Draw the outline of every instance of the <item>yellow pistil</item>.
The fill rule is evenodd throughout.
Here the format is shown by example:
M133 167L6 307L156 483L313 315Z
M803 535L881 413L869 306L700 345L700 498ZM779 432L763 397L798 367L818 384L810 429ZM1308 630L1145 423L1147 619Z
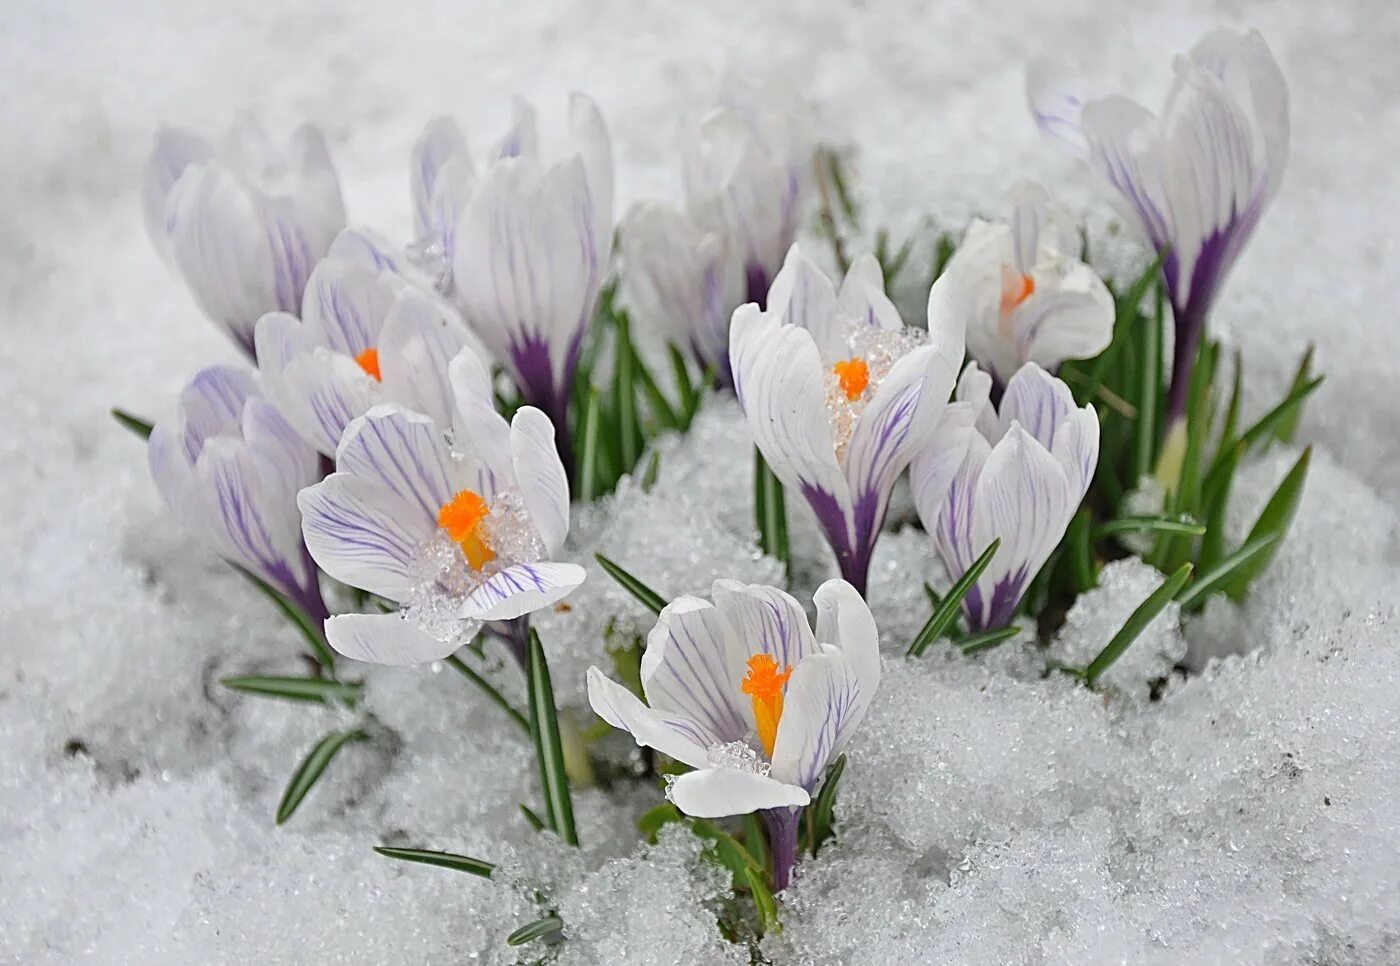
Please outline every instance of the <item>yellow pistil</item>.
M438 517L439 526L460 546L471 568L478 571L496 556L482 532L484 522L490 510L485 500L476 492L464 489L456 493L451 500L441 507Z
M760 653L751 657L747 663L749 671L741 683L742 693L751 696L758 736L769 758L773 755L778 726L783 710L783 693L788 680L794 671L791 666L779 672L779 666L771 656L765 653Z
M836 362L833 366L833 370L839 381L841 388L848 400L855 402L866 390L870 381L869 367L864 359L856 357L846 360Z
M355 356L355 360L363 370L377 381L382 381L379 363L379 355L377 349L369 348Z
M1003 271L1003 280L1000 310L1003 315L1008 314L1025 302L1035 291L1035 282L1032 276L1019 274L1004 266Z

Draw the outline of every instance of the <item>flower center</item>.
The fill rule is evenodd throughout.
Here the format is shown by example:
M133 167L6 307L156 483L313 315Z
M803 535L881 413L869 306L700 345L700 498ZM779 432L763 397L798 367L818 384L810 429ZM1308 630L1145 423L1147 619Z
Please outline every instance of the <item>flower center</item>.
M379 363L379 355L377 349L369 348L355 356L355 360L363 370L377 381L382 381Z
M771 656L765 653L753 655L747 662L748 672L741 684L742 693L751 696L758 736L770 760L774 750L779 721L783 710L784 690L793 670L791 666L779 672L779 666Z
M836 362L832 367L842 390L849 401L855 401L860 398L867 388L870 382L870 370L866 361L858 356L853 358Z
M1017 273L1009 267L1004 265L1002 269L1002 291L1000 305L1000 310L1003 315L1008 314L1027 300L1035 291L1035 283L1032 276Z
M451 500L441 507L438 517L438 524L462 550L470 567L478 572L496 556L483 531L483 525L489 514L489 508L485 500L476 492L464 489L456 493Z

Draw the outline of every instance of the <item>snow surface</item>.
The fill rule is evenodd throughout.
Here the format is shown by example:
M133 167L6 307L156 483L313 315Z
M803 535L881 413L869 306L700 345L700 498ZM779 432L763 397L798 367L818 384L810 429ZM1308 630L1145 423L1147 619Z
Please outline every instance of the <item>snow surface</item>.
M536 798L534 769L516 733L448 669L367 673L375 738L348 750L286 827L271 820L289 770L336 714L230 695L216 679L243 672L297 673L296 638L256 596L163 515L139 446L104 414L111 403L162 416L191 371L234 354L159 262L143 235L136 182L155 124L165 120L217 134L244 108L278 131L310 117L329 132L353 220L407 233L407 148L428 116L453 112L479 145L501 129L514 91L558 117L572 87L595 95L614 130L620 200L679 195L675 126L726 63L796 83L818 104L829 140L852 147L866 223L907 230L928 214L955 228L1021 176L1038 176L1069 196L1102 240L1109 210L1081 173L1037 136L1021 103L1022 64L1039 53L1078 57L1109 83L1158 103L1175 53L1214 25L1261 27L1293 85L1294 148L1282 191L1227 288L1213 324L1247 354L1247 406L1257 414L1280 392L1307 341L1330 378L1310 404L1300 438L1317 446L1303 507L1275 566L1243 608L1216 600L1182 632L1197 676L1175 679L1158 702L1141 700L1152 652L1090 694L1011 643L972 660L936 646L915 666L900 654L926 612L918 577L941 580L928 540L913 529L886 536L876 556L871 592L888 650L883 688L851 753L839 811L840 840L803 866L766 953L774 962L1092 962L1375 963L1400 961L1400 670L1395 609L1400 580L1399 260L1400 14L1389 0L1329 4L1192 0L1167 6L902 0L857 4L463 2L5 2L3 15L0 263L5 407L0 692L0 961L17 963L514 962L503 937L537 915L530 889L549 890L568 924L565 962L744 963L747 954L721 939L701 905L725 885L684 832L640 848L631 823L660 793L632 781L577 793L582 854L529 832L516 807ZM704 592L715 575L767 581L778 572L749 541L749 452L733 404L708 410L690 440L666 442L658 486L579 513L578 555L602 549L670 593ZM575 612L543 622L561 700L581 710L584 666L604 662L602 629L645 630L644 615L594 569ZM1145 574L1120 565L1066 629L1067 649L1108 637ZM386 861L368 851L379 841L457 850L501 863L502 883ZM1239 534L1295 456L1280 449L1247 469L1236 500ZM793 521L803 588L826 575L825 551L803 519ZM1136 249L1104 241L1100 258L1127 271ZM1158 654L1183 649L1168 626Z

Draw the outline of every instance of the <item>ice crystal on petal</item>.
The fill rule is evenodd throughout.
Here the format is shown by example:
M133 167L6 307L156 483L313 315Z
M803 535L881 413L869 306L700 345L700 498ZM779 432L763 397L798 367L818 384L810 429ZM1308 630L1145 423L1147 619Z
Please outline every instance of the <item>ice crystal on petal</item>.
M911 328L892 330L861 324L850 326L840 359L862 359L868 367L869 379L867 386L854 400L849 397L831 360L825 360L824 381L828 418L838 461L843 461L857 421L896 362L906 354L927 341L927 332Z
M512 564L540 561L546 556L546 548L530 518L519 490L511 489L498 493L483 524L487 542L496 555L496 560L486 565L486 571L490 572Z
M710 766L714 768L722 768L741 771L765 776L769 774L771 764L751 745L744 740L714 745L707 749L707 755Z

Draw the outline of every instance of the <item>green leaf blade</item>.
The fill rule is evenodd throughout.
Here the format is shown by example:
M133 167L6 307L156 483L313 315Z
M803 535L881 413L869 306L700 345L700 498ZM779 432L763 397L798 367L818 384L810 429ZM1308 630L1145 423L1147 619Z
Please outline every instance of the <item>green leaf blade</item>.
M578 840L573 811L570 784L565 765L563 744L560 735L552 684L543 646L536 631L532 628L529 633L527 679L530 701L530 719L548 824L567 844L577 846Z
M222 679L219 683L232 690L246 694L314 704L338 704L352 706L359 700L363 687L362 682L343 682L322 678L267 676L239 676Z
M433 850L403 848L384 846L375 846L373 851L384 857L458 871L484 878L490 878L495 869L495 864L460 854Z
M276 815L276 823L281 826L294 815L302 802L343 748L349 743L366 740L369 736L363 731L357 728L329 733L317 742L295 770L279 804Z
M1083 671L1083 679L1090 687L1094 686L1102 675L1108 670L1136 639L1152 620L1174 599L1191 575L1193 564L1185 563L1137 607L1110 641Z
M955 619L963 601L989 564L1000 546L1000 537L989 545L961 578L951 588L909 647L906 656L919 657L933 641L943 634Z
M647 609L658 615L667 604L663 597L609 558L599 553L595 553L595 559L610 577Z

